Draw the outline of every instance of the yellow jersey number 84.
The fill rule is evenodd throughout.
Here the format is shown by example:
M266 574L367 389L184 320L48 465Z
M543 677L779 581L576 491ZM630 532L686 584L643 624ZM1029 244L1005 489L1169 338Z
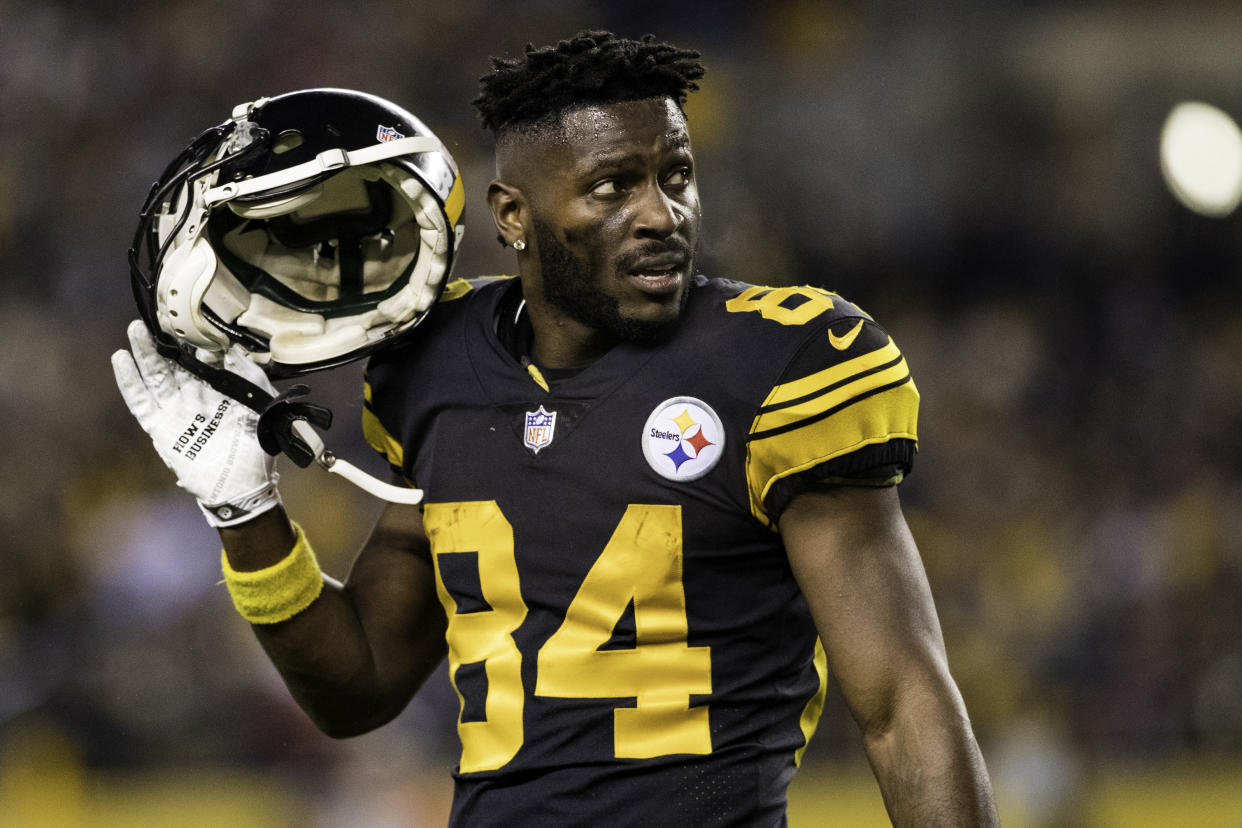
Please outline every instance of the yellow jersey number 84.
M575 595L560 626L537 653L535 696L561 698L634 698L637 704L613 709L615 757L644 758L674 754L706 754L712 751L708 706L690 707L690 695L711 693L711 647L689 646L683 575L681 507L672 505L630 505ZM512 637L527 615L515 559L513 529L495 501L426 504L424 518L435 561L437 592L447 615L450 677L464 664L483 664L488 683L483 720L457 722L462 748L460 771L466 773L499 769L512 760L524 742L523 717L525 694L521 679L522 655ZM480 590L488 609L462 613L444 584L440 562L444 555L476 553ZM635 646L628 649L603 649L632 600L634 608Z

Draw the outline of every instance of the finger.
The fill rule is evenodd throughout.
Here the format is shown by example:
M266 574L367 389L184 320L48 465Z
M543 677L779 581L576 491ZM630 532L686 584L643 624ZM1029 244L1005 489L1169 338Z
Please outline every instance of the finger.
M146 385L133 357L129 352L122 349L114 352L111 356L111 362L119 390L127 406L144 430L150 432L149 424L153 423L159 412L159 407L149 389Z
M141 375L146 386L157 399L166 399L176 395L177 385L170 362L158 353L153 335L141 320L135 320L130 323L127 332L133 354L133 361Z

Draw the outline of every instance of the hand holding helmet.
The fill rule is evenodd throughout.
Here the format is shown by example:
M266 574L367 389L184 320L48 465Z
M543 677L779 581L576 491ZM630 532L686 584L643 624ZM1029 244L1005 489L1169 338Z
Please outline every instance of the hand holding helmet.
M167 357L176 344L222 354L231 343L240 343L271 378L289 377L346 364L409 332L429 313L447 280L462 231L464 191L455 162L435 135L412 114L381 98L349 90L312 88L238 105L229 120L202 133L164 172L143 205L130 256L132 281L140 313Z
M277 397L269 381L345 365L411 332L430 312L447 280L463 229L464 191L458 169L444 145L414 115L379 97L343 89L309 89L240 104L226 121L201 133L165 170L144 201L129 258L132 286L142 321L130 327L133 356L117 351L112 360L122 395L183 487L196 495L214 526L238 523L278 503L271 453L283 451L303 467L313 461L387 501L416 504L422 492L383 483L327 451L312 426L324 427L331 419L326 409L293 399L305 391L298 386Z
M155 341L144 323L135 319L127 329L132 351L118 350L111 357L117 383L129 409L152 440L161 459L177 476L178 484L196 497L209 523L215 527L242 523L280 503L273 457L261 448L256 433L259 415L250 408L225 395L157 351ZM262 369L249 360L237 345L224 355L224 367L272 394L272 387Z

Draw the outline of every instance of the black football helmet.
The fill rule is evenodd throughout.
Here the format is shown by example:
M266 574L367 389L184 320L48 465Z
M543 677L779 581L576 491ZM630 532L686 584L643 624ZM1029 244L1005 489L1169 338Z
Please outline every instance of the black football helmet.
M418 118L387 100L357 91L323 88L297 91L238 105L228 120L203 132L167 167L144 201L129 257L133 289L140 313L164 353L209 380L215 373L204 365L237 342L275 379L342 365L413 329L430 311L448 278L463 231L464 192L458 168L445 147Z

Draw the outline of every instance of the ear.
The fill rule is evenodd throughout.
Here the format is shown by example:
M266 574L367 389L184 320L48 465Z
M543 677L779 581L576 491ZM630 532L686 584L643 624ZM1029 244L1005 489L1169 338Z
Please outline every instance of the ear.
M516 241L526 241L527 233L524 223L525 199L520 189L496 179L489 184L487 195L487 201L499 234L498 238L502 245L510 245Z

